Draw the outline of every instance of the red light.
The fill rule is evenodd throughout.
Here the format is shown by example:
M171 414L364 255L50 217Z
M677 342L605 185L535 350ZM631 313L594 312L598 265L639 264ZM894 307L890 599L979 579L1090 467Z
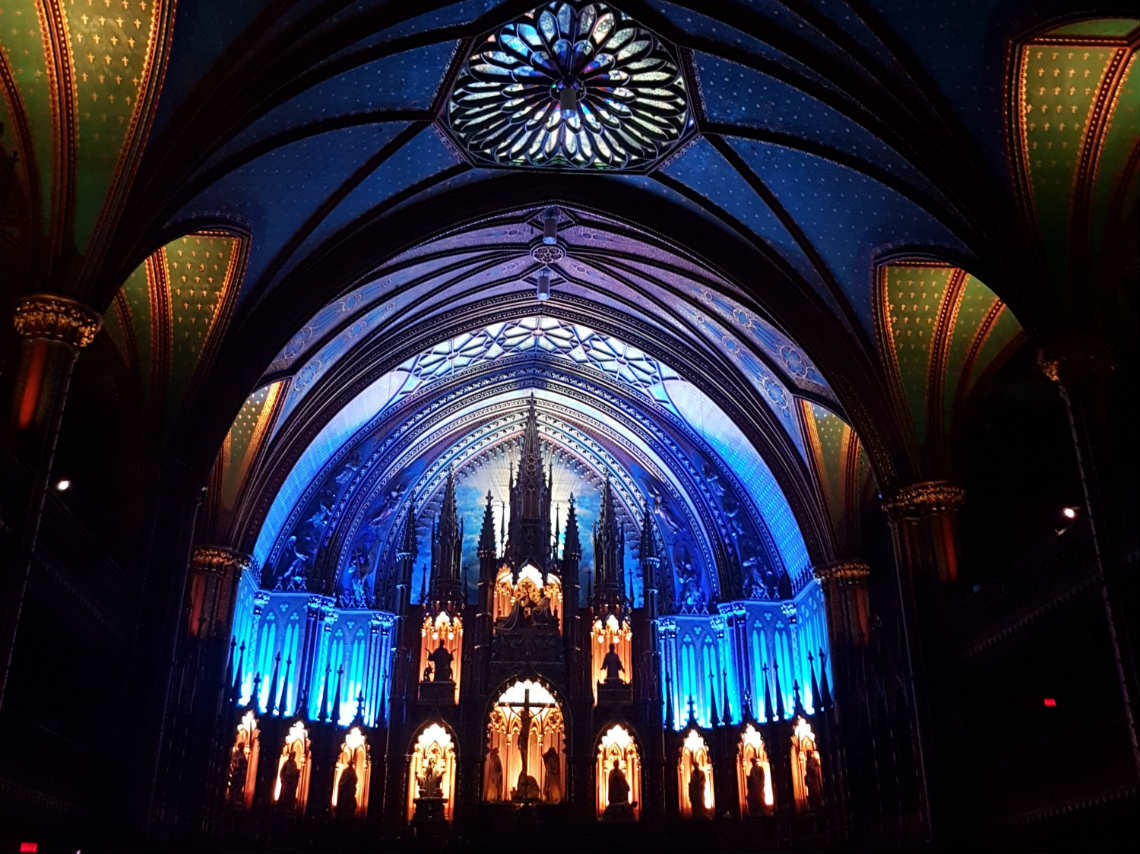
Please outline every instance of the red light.
M1057 701L1053 698L1044 698L1043 703L1045 707L1051 708L1055 708L1057 705Z
M21 842L19 846L19 852L22 854L35 854L38 850L38 842Z

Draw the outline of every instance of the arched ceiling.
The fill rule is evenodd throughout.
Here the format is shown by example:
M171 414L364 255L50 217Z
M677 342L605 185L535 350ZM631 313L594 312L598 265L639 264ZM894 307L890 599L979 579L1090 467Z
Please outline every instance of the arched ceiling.
M366 392L387 376L423 384L406 398L426 401L481 371L534 356L581 393L641 413L732 470L740 446L765 465L800 529L812 560L849 548L836 516L861 496L868 466L884 488L954 472L948 449L968 393L1025 335L1054 339L1075 324L1135 340L1117 291L1136 259L1138 20L1124 3L1086 9L1065 1L917 5L889 0L738 3L469 0L412 4L370 0L148 2L96 14L57 0L8 4L26 25L0 27L1 267L11 288L68 293L106 312L106 346L92 348L136 380L142 420L200 469L240 407L215 469L223 529L246 536L321 431L383 414ZM555 318L568 335L558 347L521 346L528 318ZM325 448L312 478L353 440L351 429ZM634 465L612 448L611 457L573 457L585 467ZM685 382L708 399L696 415ZM572 454L569 433L550 433L564 453ZM534 298L549 274L550 300Z

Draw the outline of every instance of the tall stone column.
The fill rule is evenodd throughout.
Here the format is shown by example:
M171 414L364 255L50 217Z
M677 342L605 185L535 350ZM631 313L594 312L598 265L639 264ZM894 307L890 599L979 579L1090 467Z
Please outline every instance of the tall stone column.
M1115 419L1121 417L1112 406L1112 380L1117 365L1107 343L1098 338L1085 338L1040 351L1037 362L1047 378L1056 384L1067 410L1085 502L1084 510L1093 540L1094 564L1108 633L1111 643L1136 776L1140 780L1140 753L1134 704L1137 688L1133 638L1127 636L1129 622L1119 620L1117 611L1128 608L1130 582L1125 565L1121 527L1137 512L1136 503L1119 494L1121 489L1135 491L1136 449L1129 443L1115 442ZM1124 472L1123 483L1113 487L1112 471Z
M187 631L190 636L204 638L229 637L238 582L242 573L250 568L253 560L250 556L222 546L198 545L192 549L190 565L189 616Z
M0 709L4 704L9 672L18 637L20 617L33 564L45 498L51 479L52 465L71 377L79 352L92 342L101 325L101 316L92 309L71 299L49 294L33 294L18 300L12 321L20 338L19 362L15 380L11 422L12 454L24 464L9 485L16 502L11 510L16 529L15 551L5 556L0 601Z
M942 666L953 653L945 644L952 633L947 631L945 599L953 594L958 573L957 514L965 499L965 490L947 481L922 481L900 489L883 503L890 521L902 615L914 740L915 771L919 784L920 817L930 835L933 831L932 800L942 810L943 792L949 797L950 775L943 770L930 774L932 765L944 770L950 758L945 750L936 756L935 745L944 745L955 713L956 692L950 681L958 669ZM943 783L941 791L932 791L932 783Z
M823 591L826 613L832 673L834 679L833 702L840 708L845 701L854 696L858 678L858 651L868 643L870 616L869 591L870 567L864 560L850 559L815 568L813 572Z

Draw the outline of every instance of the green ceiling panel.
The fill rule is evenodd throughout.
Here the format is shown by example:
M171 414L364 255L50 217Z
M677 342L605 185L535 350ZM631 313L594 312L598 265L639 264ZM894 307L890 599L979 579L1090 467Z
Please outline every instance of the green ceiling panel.
M897 366L903 395L914 421L917 440L920 445L925 441L927 428L926 396L931 353L932 337L936 329L940 307L954 270L944 266L899 264L886 267L883 294L886 328Z
M1103 75L1116 48L1091 46L1034 44L1027 47L1023 69L1023 122L1026 165L1038 219L1051 260L1059 268L1065 261L1073 199L1074 184L1084 135Z
M1092 238L1094 251L1098 248L1114 193L1118 190L1122 171L1140 135L1140 74L1137 70L1137 56L1133 53L1118 92L1109 126L1106 132L1096 175L1093 197L1092 226Z
M1124 38L1133 30L1140 26L1140 21L1130 18L1107 18L1086 20L1063 26L1050 31L1048 35L1055 36L1083 37L1087 36L1096 37Z
M171 241L164 249L171 310L171 345L170 396L172 404L178 401L195 372L209 335L223 307L232 270L241 241L236 237L220 234L193 234Z
M0 10L0 46L19 92L28 121L40 186L43 224L46 231L51 215L53 152L53 114L47 67L36 2L29 0L6 0Z
M950 331L944 387L944 422L948 428L952 425L954 403L957 397L966 361L980 326L998 301L994 293L975 277L967 276L961 295L954 327Z
M994 323L992 329L981 347L977 357L971 367L964 391L968 393L974 386L980 377L1002 353L1021 333L1021 326L1008 307L1004 307Z
M76 84L78 140L75 238L78 248L86 246L113 181L123 147L137 130L137 110L140 93L145 93L153 65L148 58L162 6L160 1L129 3L70 3L67 8L67 20Z
M265 435L268 418L271 414L282 384L278 382L263 387L252 393L243 404L232 425L223 445L221 457L221 497L224 506L232 508L261 438Z

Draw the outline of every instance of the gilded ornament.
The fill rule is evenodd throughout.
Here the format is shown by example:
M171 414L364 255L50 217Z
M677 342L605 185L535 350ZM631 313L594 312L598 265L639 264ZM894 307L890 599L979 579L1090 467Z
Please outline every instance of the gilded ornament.
M1042 349L1037 355L1037 363L1042 372L1049 380L1062 386L1105 377L1115 370L1116 365L1108 346L1101 341L1091 340L1069 342L1067 346L1053 350Z
M837 562L813 569L814 577L826 586L833 583L843 586L865 585L870 577L870 568L868 563L862 560L851 559Z
M83 349L93 341L102 324L101 316L89 307L69 298L48 294L33 294L21 298L16 305L13 318L15 328L21 337L44 339L64 343L76 349Z
M965 490L947 481L923 481L902 488L892 498L883 500L883 507L892 518L900 518L908 516L923 515L957 510L965 502Z
M191 559L191 565L196 572L224 575L231 571L235 573L239 573L249 569L252 564L252 559L249 555L220 546L200 545L193 548Z

